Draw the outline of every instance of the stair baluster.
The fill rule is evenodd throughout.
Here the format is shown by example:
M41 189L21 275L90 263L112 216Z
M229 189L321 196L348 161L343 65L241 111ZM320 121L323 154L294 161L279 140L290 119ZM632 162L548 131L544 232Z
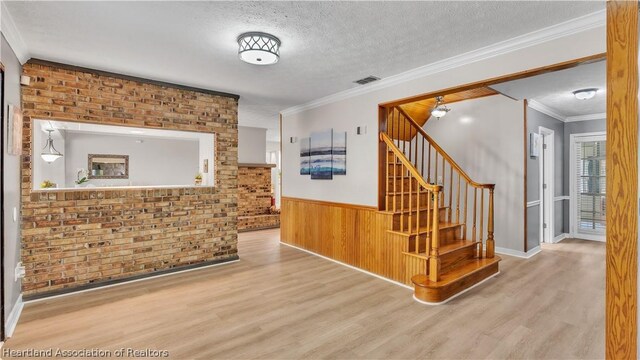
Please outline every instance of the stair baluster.
M494 229L494 187L489 187L489 199L488 222L488 232L486 248L486 258L493 258L495 254Z

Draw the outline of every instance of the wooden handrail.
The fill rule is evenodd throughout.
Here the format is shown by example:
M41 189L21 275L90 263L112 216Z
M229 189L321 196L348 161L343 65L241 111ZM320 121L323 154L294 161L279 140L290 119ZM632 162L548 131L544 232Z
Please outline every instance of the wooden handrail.
M484 184L473 181L467 173L454 161L452 157L443 150L422 128L419 124L400 107L396 106L395 108L416 128L417 132L420 132L435 149L435 150L441 154L457 172L464 177L471 186L478 188L489 189L494 189L496 184Z
M438 192L442 191L442 185L428 184L418 172L411 163L397 146L393 142L386 133L380 131L380 139L387 144L388 147L401 162L408 170L411 174L413 178L417 180L419 184L427 190L434 192Z

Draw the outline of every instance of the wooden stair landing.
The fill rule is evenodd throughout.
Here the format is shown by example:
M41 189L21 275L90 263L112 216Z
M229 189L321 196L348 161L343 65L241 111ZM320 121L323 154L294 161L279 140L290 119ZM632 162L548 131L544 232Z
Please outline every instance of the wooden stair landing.
M467 259L457 266L442 274L439 281L435 282L430 281L427 275L421 274L412 277L412 281L415 287L415 298L421 301L431 303L440 303L484 280L498 273L499 269L498 265L501 260L500 256L494 256L493 258Z

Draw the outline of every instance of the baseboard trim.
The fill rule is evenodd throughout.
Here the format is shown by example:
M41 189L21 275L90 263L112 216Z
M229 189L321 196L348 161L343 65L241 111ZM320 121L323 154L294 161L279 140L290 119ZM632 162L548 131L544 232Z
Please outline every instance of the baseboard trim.
M228 259L211 261L174 268L147 274L143 274L126 278L110 280L102 282L80 286L69 289L65 289L44 293L25 296L25 302L28 303L43 301L66 296L118 286L172 275L199 270L211 267L234 263L240 261L237 255Z
M568 235L570 234L564 233L563 233L559 235L555 237L554 236L553 243L558 243L571 236Z
M491 279L500 274L500 271L497 272L468 288L460 292L441 302L436 302L438 303L424 301L417 298L416 297L414 293L413 298L413 299L418 302L422 304L433 306L442 305L473 289Z
M13 334L17 325L20 316L24 307L23 296L20 294L12 310L9 315L5 324L5 332L6 338L10 338Z
M511 249L499 247L495 247L495 253L511 256L527 259L528 259L541 252L541 250L540 246L536 246L536 247L526 252L519 251Z
M280 228L280 224L276 225L269 226L254 228L238 229L238 233L242 233L249 232L264 230L275 229Z
M318 257L328 260L341 265L377 278L391 283L393 284L407 289L414 290L414 288L408 285L386 278L382 276L353 266L319 254L303 248L280 241L280 244L299 250Z

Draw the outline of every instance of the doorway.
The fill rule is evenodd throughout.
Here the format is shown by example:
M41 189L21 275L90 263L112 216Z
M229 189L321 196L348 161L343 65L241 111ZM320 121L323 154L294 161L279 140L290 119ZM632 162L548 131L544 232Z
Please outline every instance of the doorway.
M539 127L539 133L541 141L541 155L539 163L540 188L539 192L541 201L540 212L540 243L553 243L554 237L554 192L555 186L554 182L555 154L554 144L555 138L555 134L553 130L543 127Z
M601 132L594 133L572 134L570 144L570 190L571 195L570 224L571 236L577 238L588 240L605 241L606 227L606 133Z

